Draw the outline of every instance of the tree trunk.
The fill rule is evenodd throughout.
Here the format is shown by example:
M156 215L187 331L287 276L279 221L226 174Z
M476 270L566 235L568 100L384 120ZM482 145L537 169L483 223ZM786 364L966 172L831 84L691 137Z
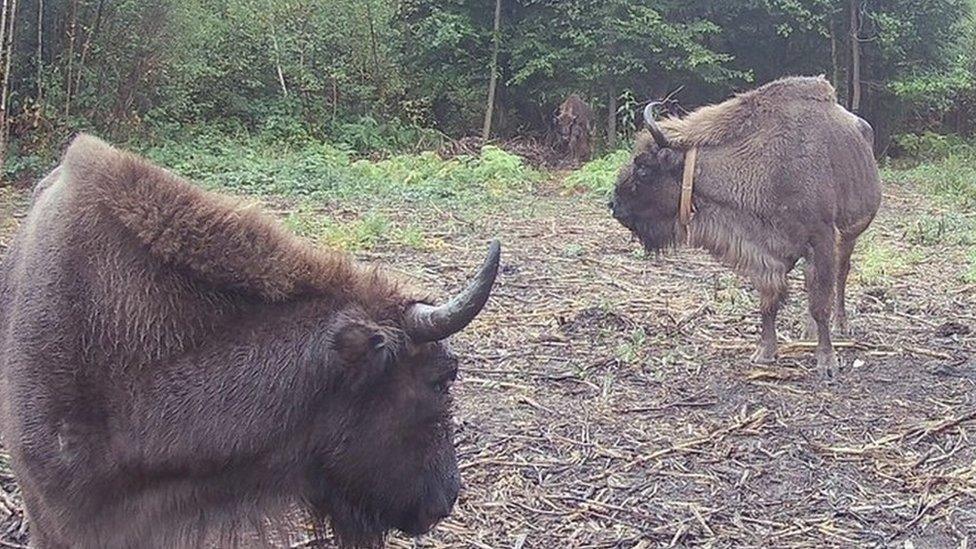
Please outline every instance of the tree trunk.
M861 95L861 81L860 72L861 68L859 31L860 27L860 0L851 0L850 5L850 25L851 55L850 88L851 92L849 102L851 112L858 113L860 109Z
M615 149L617 144L617 112L618 108L617 101L617 94L612 88L609 95L608 107L607 126L607 147L611 150Z
M77 22L78 2L75 0L70 3L71 16L71 20L68 32L69 36L68 59L67 63L66 76L65 114L67 116L70 112L70 105L72 97L72 84L73 66L74 50L77 27Z
M36 116L40 117L40 107L43 97L43 88L42 84L43 70L43 24L44 0L38 0L37 31L36 75L37 97L36 96L37 107L35 110Z
M840 51L839 53L837 34L837 24L834 15L832 14L829 19L829 28L831 52L832 74L832 83L835 88L840 88L841 84Z
M7 24L5 33L0 35L6 39L3 45L3 69L2 87L0 87L0 169L5 163L9 129L8 104L11 66L12 59L17 5L17 0L11 0L9 6L9 15L7 14L8 0L3 1L3 10L5 17L0 17Z
M498 59L500 36L500 28L501 0L496 0L494 16L493 39L493 47L491 63L491 71L488 96L486 110L482 132L482 137L483 141L487 141L490 137L494 106L498 72Z
M384 89L379 77L380 73L380 69L378 55L378 51L374 20L371 7L372 0L365 0L365 5L367 21L370 38L370 46L373 65L372 76L373 84L376 88L382 104L382 98L384 94Z
M92 43L97 36L102 19L104 0L99 0L96 10L96 14L94 23L87 33L85 41L82 46L80 58L76 71L75 84L73 89L76 94L79 92L84 68Z
M270 26L273 49L277 75L282 92L284 97L288 97L288 92L281 64L279 48L275 30L274 22L271 21Z

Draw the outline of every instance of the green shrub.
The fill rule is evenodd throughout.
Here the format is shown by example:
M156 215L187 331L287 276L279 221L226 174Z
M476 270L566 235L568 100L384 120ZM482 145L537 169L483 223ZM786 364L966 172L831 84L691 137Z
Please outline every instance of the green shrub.
M207 188L228 190L239 194L276 195L323 199L387 201L420 201L482 203L505 199L527 191L544 177L542 173L525 165L519 157L492 146L486 146L480 155L443 160L433 153L400 154L379 160L357 159L356 153L347 146L311 141L303 143L272 142L262 137L228 137L212 131L190 132L183 140L164 142L144 149L144 153L153 160Z
M950 134L939 134L931 132L925 132L919 135L913 134L904 134L893 136L893 141L911 161L920 162L942 160L952 156L976 156L976 147L961 136Z
M364 154L379 152L399 152L428 150L437 148L444 142L445 136L441 132L403 123L395 119L382 123L370 116L363 116L354 121L339 123L327 131L328 138L334 142L341 143L358 152Z
M585 164L579 169L568 175L563 182L571 190L581 190L597 196L608 196L614 187L619 171L630 159L630 149L618 149Z

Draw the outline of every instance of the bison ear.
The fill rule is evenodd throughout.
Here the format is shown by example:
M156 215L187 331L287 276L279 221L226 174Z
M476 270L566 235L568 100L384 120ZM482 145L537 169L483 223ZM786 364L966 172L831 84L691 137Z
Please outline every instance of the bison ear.
M657 155L657 161L663 170L674 172L678 171L683 167L685 156L683 152L677 151L669 147L658 150Z
M380 327L366 323L354 321L349 321L336 332L334 347L340 358L342 370L342 375L351 389L356 390L368 385L385 374L394 362L394 355L389 340Z

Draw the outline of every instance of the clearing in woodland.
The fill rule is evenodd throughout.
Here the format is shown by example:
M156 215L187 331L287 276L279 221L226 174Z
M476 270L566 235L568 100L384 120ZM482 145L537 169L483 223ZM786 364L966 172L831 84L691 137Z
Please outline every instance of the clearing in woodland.
M976 217L948 210L914 183L887 184L880 216L858 246L849 287L853 340L837 342L843 371L830 386L816 376L811 346L798 341L805 303L799 271L792 276L792 298L780 317L781 359L774 367L756 367L748 361L759 330L756 296L746 284L699 252L683 250L657 258L643 256L597 197L568 193L552 180L496 205L445 206L332 200L310 201L266 194L260 198L267 210L304 237L347 248L365 263L408 266L407 278L442 295L457 286L481 259L488 238L501 238L504 261L496 290L485 312L453 342L464 362L455 391L460 467L464 486L454 514L418 543L394 536L393 547L643 547L700 545L801 547L885 545L910 541L917 547L963 546L976 540L976 417L976 275L972 268ZM15 482L0 454L0 546L23 547L29 540ZM0 254L26 209L27 192L0 188Z

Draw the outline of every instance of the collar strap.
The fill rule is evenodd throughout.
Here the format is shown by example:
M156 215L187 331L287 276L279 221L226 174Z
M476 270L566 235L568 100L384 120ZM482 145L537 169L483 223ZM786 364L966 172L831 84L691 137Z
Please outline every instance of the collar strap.
M695 171L698 152L697 146L687 150L684 166L681 191L679 206L679 220L682 226L687 227L692 219L694 212L692 201Z

